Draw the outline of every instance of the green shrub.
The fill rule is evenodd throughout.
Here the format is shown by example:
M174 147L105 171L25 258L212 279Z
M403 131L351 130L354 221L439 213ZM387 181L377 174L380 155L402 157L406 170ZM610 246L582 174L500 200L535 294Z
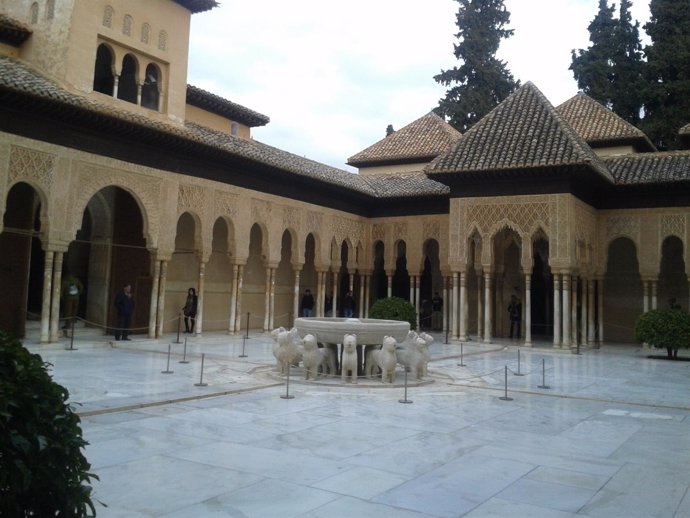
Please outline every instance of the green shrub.
M393 320L402 321L406 321L410 323L410 329L416 329L416 315L415 308L407 300L396 297L391 297L377 300L370 309L369 314L370 318Z
M96 514L91 498L91 488L86 483L99 477L89 472L90 465L80 450L88 443L82 438L79 418L66 403L69 394L66 389L52 380L41 357L26 350L18 340L0 331L0 516L15 517L82 517Z
M653 310L643 314L637 320L635 328L636 338L639 342L644 342L656 348L666 348L669 358L677 358L677 350L690 348L690 314L678 309L664 309L660 310Z

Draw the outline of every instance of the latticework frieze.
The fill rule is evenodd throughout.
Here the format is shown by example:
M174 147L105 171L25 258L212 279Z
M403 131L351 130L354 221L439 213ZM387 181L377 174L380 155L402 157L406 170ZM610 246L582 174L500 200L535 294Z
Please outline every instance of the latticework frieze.
M402 240L408 241L408 226L406 222L397 222L393 224L393 237L395 241Z
M423 239L435 239L436 241L440 241L440 237L441 229L439 221L425 221L423 224Z
M216 191L215 196L215 213L219 216L225 216L236 217L238 213L238 195L236 194L228 193L220 191Z
M10 151L9 174L9 180L10 184L14 183L21 180L27 180L44 188L46 193L51 191L54 180L56 156L50 154L18 146L12 146Z
M676 236L685 241L686 229L686 219L685 215L677 214L663 214L660 219L660 241L669 236Z
M635 243L639 243L640 227L640 221L639 217L632 215L610 215L606 221L606 230L607 242L609 242L613 239L619 237L630 237Z
M372 241L385 241L385 225L380 223L372 224Z
M301 226L300 210L294 207L284 206L283 209L283 228L289 228L295 230L300 230Z
M255 222L261 222L265 224L269 223L271 215L271 210L272 208L270 203L264 200L256 199L252 199L251 211L252 217Z
M549 202L543 201L511 203L501 202L493 202L484 200L479 204L471 205L466 208L466 227L472 227L476 226L484 237L499 230L504 222L510 222L519 233L526 234L535 230L538 226L543 225L548 229L550 221Z
M354 246L363 241L363 224L358 221L341 217L333 217L331 220L331 229L333 237L335 237L338 243L339 243L348 238Z
M320 233L322 227L323 221L323 214L319 212L311 211L307 211L306 220L307 227L308 231L312 231Z
M186 211L192 212L202 217L208 211L208 203L206 203L207 194L204 188L200 186L191 184L181 184L178 193L178 213L182 213Z
M129 174L125 172L102 167L98 167L84 163L78 163L76 167L76 199L72 207L73 213L73 221L77 224L81 224L82 214L90 199L100 190L107 187L120 187L131 193L140 203L142 207L142 215L148 224L148 232L150 236L156 236L159 230L160 210L159 204L161 183L158 179Z

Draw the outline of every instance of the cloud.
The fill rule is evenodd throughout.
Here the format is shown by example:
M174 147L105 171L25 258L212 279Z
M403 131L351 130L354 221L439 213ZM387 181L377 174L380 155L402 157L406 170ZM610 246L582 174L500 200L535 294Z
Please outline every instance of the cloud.
M192 17L188 82L269 116L272 121L265 127L255 128L252 133L257 140L332 166L354 171L345 164L346 159L384 137L386 126L391 124L398 129L427 113L445 93L445 89L434 82L433 75L456 64L453 51L457 30L455 23L458 4L455 0L352 0L346 3L317 0L263 0L259 2L223 2L219 8ZM571 49L589 46L587 27L597 11L597 0L504 0L516 33L502 44L499 54L515 77L523 82L530 80L556 105L575 95L577 88L569 70ZM647 4L639 0L633 5L633 16L638 19L648 16Z

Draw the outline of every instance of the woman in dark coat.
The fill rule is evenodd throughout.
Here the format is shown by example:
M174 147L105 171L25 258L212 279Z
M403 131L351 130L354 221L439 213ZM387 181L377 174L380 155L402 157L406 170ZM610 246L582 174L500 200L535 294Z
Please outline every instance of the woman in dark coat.
M187 297L185 305L183 309L185 328L185 333L193 333L195 323L195 319L197 312L198 298L196 294L195 288L189 288Z

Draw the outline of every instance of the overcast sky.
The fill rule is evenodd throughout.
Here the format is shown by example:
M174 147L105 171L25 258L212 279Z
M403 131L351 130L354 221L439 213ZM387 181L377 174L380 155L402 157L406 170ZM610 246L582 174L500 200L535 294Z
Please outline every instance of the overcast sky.
M220 7L192 16L188 82L270 117L269 125L253 129L253 138L262 142L341 169L356 171L345 164L348 158L384 137L388 123L397 130L432 110L446 91L432 79L435 74L458 64L452 52L458 30L454 20L459 4L454 0L351 0L343 3L330 0L220 0ZM505 0L515 35L504 41L498 54L516 79L533 82L555 107L578 92L570 67L571 50L589 47L588 26L598 10L598 0ZM632 17L643 25L649 17L648 0L633 0Z

